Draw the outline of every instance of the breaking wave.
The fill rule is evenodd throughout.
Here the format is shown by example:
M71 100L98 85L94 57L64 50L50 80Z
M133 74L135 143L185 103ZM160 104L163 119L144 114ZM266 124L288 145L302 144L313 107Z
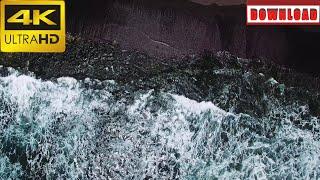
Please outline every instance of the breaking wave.
M289 117L300 118L303 113L303 106L301 111L282 110L275 107L275 111L280 111L282 121L273 121L271 117L257 119L245 114L235 114L229 113L217 107L212 102L197 102L180 95L171 94L166 92L146 91L136 92L120 98L116 95L120 85L113 81L106 81L88 80L80 81L70 78L61 78L50 81L44 81L37 79L31 75L24 75L10 68L8 73L0 79L0 179L26 179L30 178L67 179L247 179L320 179L320 153L319 118L309 117L314 125L312 129L303 128L292 123Z

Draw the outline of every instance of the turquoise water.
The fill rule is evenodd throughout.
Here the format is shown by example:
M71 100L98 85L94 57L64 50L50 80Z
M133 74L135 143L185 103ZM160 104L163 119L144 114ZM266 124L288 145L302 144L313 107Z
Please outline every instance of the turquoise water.
M1 179L26 179L30 178L65 179L245 179L320 179L320 152L319 119L312 117L304 117L304 113L309 110L306 106L295 105L284 107L274 107L274 114L279 114L281 121L273 120L273 115L258 119L245 114L235 114L224 111L210 102L198 102L179 95L164 92L146 91L136 92L120 98L116 95L116 91L119 86L115 81L100 81L87 79L81 82L67 77L49 81L42 81L31 75L24 75L11 68L8 74L0 78L0 175ZM313 124L312 128L303 128L292 123L290 118L298 119L307 118Z

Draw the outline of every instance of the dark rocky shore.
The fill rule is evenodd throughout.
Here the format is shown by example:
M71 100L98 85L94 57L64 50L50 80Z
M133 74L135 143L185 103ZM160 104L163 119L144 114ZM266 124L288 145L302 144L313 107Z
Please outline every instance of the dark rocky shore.
M35 54L29 53L1 54L0 63L7 67L14 67L26 72L32 72L39 78L48 80L63 77L71 77L82 80L86 78L102 80L114 80L125 87L122 91L136 92L134 91L153 89L158 91L162 90L177 93L199 101L212 101L222 108L227 111L231 110L237 113L246 113L258 117L265 116L268 112L269 101L276 102L275 106L282 106L296 103L300 104L307 105L310 110L311 115L320 116L320 82L319 77L312 76L307 74L299 73L293 70L279 66L271 61L260 59L253 60L238 58L232 55L228 52L219 52L217 53L205 52L201 55L192 55L181 58L156 58L137 51L132 51L122 50L116 42L109 43L86 40L70 36L69 38L66 52L62 54Z
M293 68L301 72L306 72L315 74L319 74L318 47L313 43L320 41L320 36L319 29L315 27L301 26L297 27L285 26L246 26L246 5L238 3L238 5L228 5L233 1L215 1L221 5L213 4L204 5L185 0L106 0L84 1L71 1L66 1L67 9L67 29L69 33L82 35L81 37L86 38L110 41L116 40L122 48L137 50L144 52L151 56L160 57L181 57L191 54L198 54L205 50L216 52L225 50L238 57L250 59L264 57L269 61L273 61Z

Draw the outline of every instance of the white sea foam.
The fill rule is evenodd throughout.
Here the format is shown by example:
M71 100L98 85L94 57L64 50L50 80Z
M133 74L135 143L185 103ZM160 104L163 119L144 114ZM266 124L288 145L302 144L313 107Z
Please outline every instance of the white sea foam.
M244 114L231 114L221 109L210 102L198 102L179 95L151 91L139 93L134 97L134 102L124 99L116 99L112 94L112 90L117 84L113 81L106 82L106 87L102 89L84 88L82 83L91 84L92 80L86 79L83 83L72 78L59 78L56 82L42 81L33 77L19 74L12 69L9 76L0 78L0 119L0 173L1 179L23 179L28 177L39 178L43 177L54 179L139 179L147 177L158 179L215 179L284 179L288 178L299 179L317 179L320 175L320 149L319 134L316 130L304 129L293 124L286 119L276 124L261 123L269 120L269 116L259 120ZM273 129L273 137L266 137L266 131ZM315 127L319 127L319 119L312 117ZM288 112L282 112L297 117L301 115Z

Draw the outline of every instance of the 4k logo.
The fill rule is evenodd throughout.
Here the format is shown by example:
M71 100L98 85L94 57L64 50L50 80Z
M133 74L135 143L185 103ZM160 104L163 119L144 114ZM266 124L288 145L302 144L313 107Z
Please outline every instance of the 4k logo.
M50 25L58 25L46 17L57 10L48 10L41 14L40 15L40 10L33 10L33 16L34 20L31 20L30 17L30 10L21 10L9 18L7 20L6 25L12 23L21 23L24 25L30 25L32 22L34 26L35 25L40 25L40 20L41 20L47 24ZM19 19L20 16L24 17L21 19Z
M29 1L21 1L5 0L1 2L1 51L6 52L65 52L65 6L64 1L39 1L35 0Z

